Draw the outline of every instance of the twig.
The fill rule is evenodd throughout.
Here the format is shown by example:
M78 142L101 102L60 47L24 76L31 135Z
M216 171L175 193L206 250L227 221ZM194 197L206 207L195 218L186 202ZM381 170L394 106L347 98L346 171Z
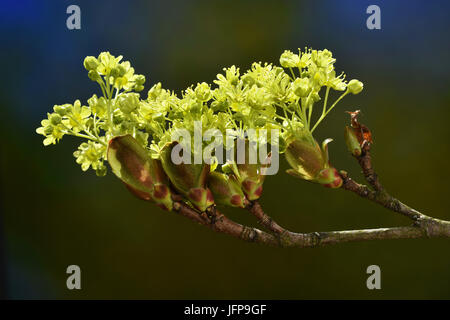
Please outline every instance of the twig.
M323 232L301 233L297 233L285 230L281 234L273 235L252 227L244 226L231 220L217 211L214 206L209 214L210 218L209 222L202 218L200 213L182 202L174 202L174 211L186 217L219 233L224 233L245 241L280 247L297 247L302 248L323 246L349 242L372 240L403 239L408 239L432 237L450 237L450 222L446 229L441 232L429 232L421 226L413 226L386 228L339 231Z
M255 201L247 201L246 208L247 210L257 218L259 223L263 226L269 231L279 235L284 233L286 230L282 227L269 216L264 212L260 204L257 200L253 200Z
M256 217L261 225L267 229L270 233L265 232L255 228L242 225L233 221L218 211L215 206L211 206L206 212L199 212L184 203L181 196L173 195L174 205L174 211L198 223L206 226L217 232L228 234L241 240L274 246L285 247L298 247L302 248L322 246L350 242L371 240L404 239L445 237L450 239L450 222L430 217L404 204L389 194L381 184L373 167L370 153L371 141L371 134L367 127L358 123L356 117L359 111L352 114L352 126L360 131L361 154L355 157L360 165L367 181L373 190L366 185L360 184L351 179L345 171L340 172L343 182L342 189L354 192L361 197L377 203L391 210L406 216L414 222L412 226L342 231L299 233L292 232L282 227L264 212L258 201L247 201L246 209Z
M272 235L255 228L244 226L233 221L217 211L214 206L209 214L209 219L204 219L200 213L182 202L174 202L174 211L202 225L206 226L215 231L220 233L224 233L245 241L262 243L275 246L279 245L278 239Z
M361 147L361 154L353 156L357 159L366 180L373 189L372 191L368 186L358 183L351 179L345 171L340 172L343 182L342 188L346 190L351 191L362 197L379 204L390 210L401 214L414 221L414 224L424 230L428 236L449 236L450 225L450 221L445 221L427 216L403 203L388 193L379 180L372 163L371 151L372 141L370 130L364 125L359 123L357 119L360 110L354 112L350 112L352 127L357 130L359 140Z

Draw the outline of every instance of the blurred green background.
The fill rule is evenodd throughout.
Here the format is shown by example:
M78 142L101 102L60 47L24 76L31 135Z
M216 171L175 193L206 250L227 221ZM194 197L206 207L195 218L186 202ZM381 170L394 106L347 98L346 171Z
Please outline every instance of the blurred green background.
M311 249L282 249L250 244L213 232L186 219L135 199L112 174L98 179L93 172L82 173L71 154L80 141L66 136L60 144L45 148L35 129L54 105L81 99L84 103L98 88L88 77L82 65L83 58L106 50L130 60L138 73L147 75L146 88L159 81L166 87L177 91L201 81L211 82L223 68L234 64L244 70L254 61L277 62L284 49L295 50L299 47L328 48L337 57L336 69L364 82L366 89L359 95L346 98L317 131L318 140L333 136L330 152L332 163L361 181L360 168L346 151L343 139L343 127L349 120L344 111L360 108L364 114L360 120L372 129L375 142L373 149L374 163L387 189L404 202L432 216L449 220L448 198L450 175L449 165L449 41L449 1L226 1L3 1L0 10L2 76L0 80L1 188L0 262L2 277L1 296L5 298L33 298L91 299L95 298L184 299L315 299L450 298L450 241L443 239L366 242ZM408 220L343 190L331 190L290 177L283 172L267 179L262 202L267 212L291 230L304 232L407 225ZM66 289L66 267L72 264L81 266L82 290ZM366 288L366 267L372 264L380 265L382 289L371 291ZM66 9L72 3L81 7L81 30L68 30ZM366 9L372 3L381 7L381 30L368 30ZM254 226L254 220L244 211L224 209L232 218Z

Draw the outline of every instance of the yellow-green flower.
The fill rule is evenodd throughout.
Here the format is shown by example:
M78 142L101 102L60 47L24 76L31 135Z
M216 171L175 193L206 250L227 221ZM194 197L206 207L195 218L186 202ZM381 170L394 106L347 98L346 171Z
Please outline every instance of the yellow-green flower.
M92 113L101 118L102 118L106 115L107 111L107 101L104 96L99 98L94 94L88 101L89 107Z
M42 126L36 129L37 133L45 136L45 140L44 138L43 143L46 147L47 146L51 144L56 144L64 135L64 129L61 125L60 123L54 124L55 123L54 118L55 114L48 114L48 119L45 119L40 122ZM52 122L52 118L53 116L53 120Z
M208 101L211 97L211 91L210 87L207 83L203 82L198 84L197 85L194 91L195 91L195 95L198 100L204 102Z
M298 55L291 52L292 51L287 50L286 49L280 57L280 64L282 67L289 68L293 68L299 66L300 63L300 59Z
M82 106L80 100L76 100L67 115L69 120L68 124L69 128L76 132L82 131L87 120L87 119L91 114L90 108L86 106Z
M92 141L82 143L79 147L78 150L73 153L74 157L76 158L76 162L81 165L82 171L87 171L91 166L95 170L99 169L103 172L103 160L106 155L106 147L100 143L96 143Z
M54 110L36 131L44 136L44 145L55 144L65 135L76 136L87 140L76 152L78 162L82 165L82 170L94 167L99 175L105 174L104 159L104 149L109 141L115 137L127 134L131 135L155 159L161 158L161 150L173 142L172 134L179 129L185 129L193 135L196 121L202 121L202 133L210 129L217 129L224 134L229 129L233 130L233 136L240 137L248 130L255 130L258 134L255 140L262 141L268 139L259 134L261 129L279 129L283 141L282 153L288 145L285 140L296 135L300 129L312 136L314 130L346 95L359 93L363 88L363 83L357 80L346 81L343 73L337 74L334 65L335 59L329 50L313 50L307 48L296 53L286 50L280 56L280 66L268 63L254 62L249 69L241 74L240 69L235 66L224 68L223 74L218 74L212 85L204 82L188 88L179 95L172 91L164 89L160 83L154 84L148 92L148 96L143 100L139 93L144 87L145 77L136 73L129 61L122 61L122 56L114 56L108 52L101 52L97 57L89 56L85 58L83 64L90 78L99 84L102 94L93 94L84 107L79 99L72 104L54 105ZM317 172L307 177L324 183L331 179L328 175L331 171ZM341 91L341 95L331 102L330 90ZM247 193L254 191L253 186L247 186ZM205 194L196 201L202 202ZM297 173L302 171L296 166ZM292 144L288 152L292 153Z

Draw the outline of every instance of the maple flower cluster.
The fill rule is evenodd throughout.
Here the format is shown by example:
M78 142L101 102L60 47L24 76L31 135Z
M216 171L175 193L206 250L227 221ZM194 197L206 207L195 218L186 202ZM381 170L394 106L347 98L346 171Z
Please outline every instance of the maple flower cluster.
M143 99L140 94L144 87L145 77L136 73L128 61L122 61L122 56L115 57L108 52L103 52L97 57L89 56L83 61L89 78L100 85L101 96L94 95L84 104L77 100L72 104L55 105L36 131L44 137L43 145L55 144L67 134L85 139L73 154L84 172L91 167L100 177L108 172L105 163L109 162L113 172L124 181L132 192L141 198L154 201L169 211L172 207L171 193L175 192L181 195L195 207L203 211L215 202L243 208L247 200L255 200L261 195L264 178L262 174L263 163L245 164L228 163L220 165L213 161L201 164L174 164L170 158L171 150L184 141L173 141L173 132L182 129L194 134L196 123L201 122L201 133L213 128L226 136L232 130L235 138L253 139L260 143L267 142L267 136L259 133L277 129L280 133L278 151L284 154L291 168L288 172L294 176L330 187L340 187L342 181L339 175L329 162L327 145L331 139L327 139L320 146L313 136L313 132L335 106L348 94L358 94L363 88L362 82L354 79L347 82L344 73L337 74L334 67L335 60L330 51L306 49L297 53L286 51L280 57L280 66L268 63L254 62L248 71L242 72L235 65L224 69L211 84L203 82L185 89L180 95L162 87L161 83L154 84ZM328 103L332 90L340 93L333 103ZM250 129L255 130L256 135L250 138L243 134ZM313 109L320 103L319 112ZM141 172L147 172L144 179Z

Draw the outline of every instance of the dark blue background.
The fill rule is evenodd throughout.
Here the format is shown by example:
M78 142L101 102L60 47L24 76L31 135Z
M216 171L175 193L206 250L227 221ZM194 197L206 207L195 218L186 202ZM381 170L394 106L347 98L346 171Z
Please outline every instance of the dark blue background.
M318 138L335 137L330 148L332 163L358 177L359 169L346 152L341 133L348 120L343 111L359 108L363 111L363 121L373 130L375 141L375 163L386 187L399 198L433 216L450 219L447 202L450 178L449 157L449 18L450 3L446 1L69 1L17 1L2 1L0 8L1 60L0 97L2 242L4 266L2 296L12 298L376 298L450 298L450 260L448 240L410 240L347 244L335 247L308 250L267 248L241 242L212 232L132 198L112 175L99 179L92 173L82 173L71 154L79 141L66 137L60 145L44 148L35 128L53 105L80 99L84 102L99 89L88 78L82 64L84 57L107 51L131 61L137 72L147 76L146 89L160 80L165 87L178 91L200 81L211 82L222 68L234 64L246 70L253 61L277 62L284 49L294 50L299 47L328 48L337 58L337 69L365 83L363 94L346 99L318 130ZM294 179L281 172L278 176L267 179L263 200L266 210L284 225L296 231L315 231L399 225L410 223L393 213L340 190L329 190ZM372 292L365 288L365 268L371 264L379 264L383 273L382 291ZM77 263L82 269L82 291L72 292L65 288L65 267ZM381 30L367 30L365 9L372 3L381 7ZM68 30L66 9L72 3L81 7L81 30ZM249 224L254 221L243 212L228 210L233 218Z

